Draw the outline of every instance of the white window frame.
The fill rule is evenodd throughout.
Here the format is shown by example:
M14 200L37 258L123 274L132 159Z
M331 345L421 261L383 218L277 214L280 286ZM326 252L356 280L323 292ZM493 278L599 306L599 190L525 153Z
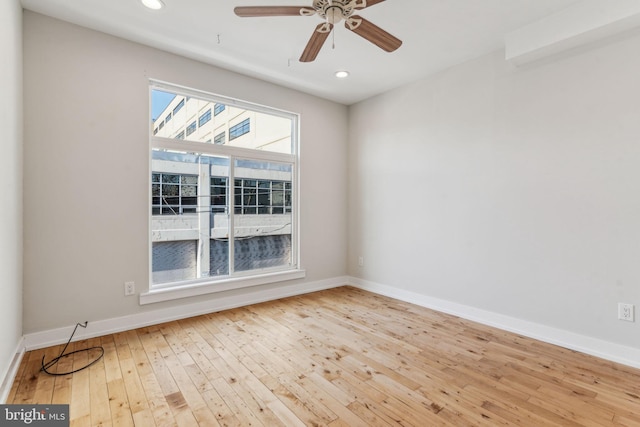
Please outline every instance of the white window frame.
M197 98L213 102L291 119L292 127L291 131L292 153L287 154L208 143L154 136L153 122L149 124L148 198L148 234L149 250L148 254L149 290L140 294L140 304L146 304L219 292L247 287L303 278L306 274L300 263L299 208L299 114L205 92L157 80L149 80L149 111L151 111L151 94L154 89ZM234 160L243 159L288 163L292 165L291 197L293 210L292 215L291 255L292 261L290 266L244 272L230 272L230 276L223 278L204 278L171 283L152 284L152 224L151 201L152 149L164 149L198 153L209 155L226 157L230 159L227 195L230 225L234 223L233 195L234 169ZM233 255L233 227L230 227L229 254Z

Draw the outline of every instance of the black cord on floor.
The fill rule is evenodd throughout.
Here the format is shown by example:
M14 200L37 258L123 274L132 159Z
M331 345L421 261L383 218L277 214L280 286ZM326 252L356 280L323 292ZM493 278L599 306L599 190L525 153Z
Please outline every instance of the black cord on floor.
M99 361L104 356L104 348L101 346L92 347L78 350L64 354L78 327L79 326L86 328L88 323L86 320L83 324L77 323L69 339L65 345L60 355L45 364L45 357L43 355L41 371L42 371L50 375L57 376L69 375L87 368ZM81 352L88 352L95 349L100 350L100 355L94 360L89 363L85 366L69 372L50 372L48 369L58 363L63 358Z

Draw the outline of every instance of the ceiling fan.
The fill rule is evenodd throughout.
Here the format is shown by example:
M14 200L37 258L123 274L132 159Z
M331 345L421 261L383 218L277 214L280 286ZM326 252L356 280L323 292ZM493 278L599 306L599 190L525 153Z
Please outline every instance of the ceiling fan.
M364 18L353 13L384 1L386 0L313 0L312 7L288 6L243 6L235 7L234 12L240 17L300 16L307 16L318 15L326 21L317 25L300 58L300 62L310 62L314 60L331 32L335 24L344 20L346 28L364 38L387 52L392 52L401 46L402 41Z

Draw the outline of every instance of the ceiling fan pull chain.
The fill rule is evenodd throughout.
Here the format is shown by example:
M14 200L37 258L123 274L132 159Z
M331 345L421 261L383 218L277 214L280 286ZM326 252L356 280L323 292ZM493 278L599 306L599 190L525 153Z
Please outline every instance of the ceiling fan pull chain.
M335 35L336 31L333 31L332 34L332 49L335 49Z

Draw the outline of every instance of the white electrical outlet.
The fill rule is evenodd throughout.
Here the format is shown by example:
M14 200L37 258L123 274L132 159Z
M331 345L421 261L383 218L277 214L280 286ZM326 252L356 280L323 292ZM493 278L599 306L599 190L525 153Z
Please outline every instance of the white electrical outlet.
M618 305L618 319L627 321L634 322L634 305L632 304L620 303Z
M135 282L131 281L124 283L124 292L125 296L128 296L135 295Z
M360 256L358 259L358 265L361 267L365 266L364 265L364 260L363 256Z

